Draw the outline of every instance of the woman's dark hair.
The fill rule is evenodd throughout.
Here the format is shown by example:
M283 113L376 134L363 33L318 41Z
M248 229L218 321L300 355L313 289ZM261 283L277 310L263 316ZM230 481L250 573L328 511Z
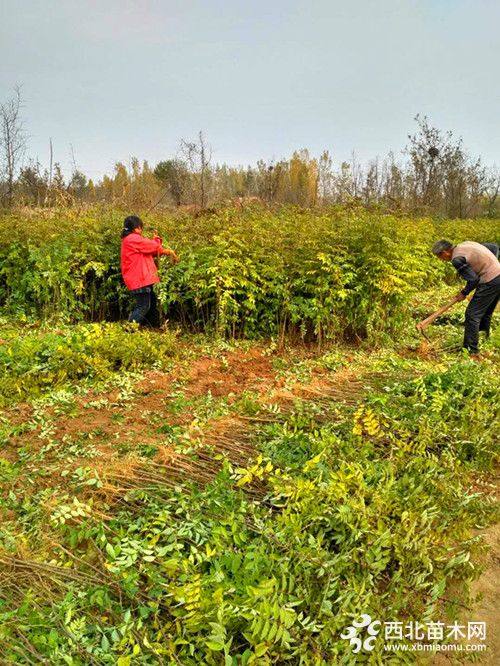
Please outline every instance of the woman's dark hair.
M141 219L137 216L132 215L125 218L123 225L123 229L121 233L121 237L124 238L134 231L137 228L143 228L143 223Z

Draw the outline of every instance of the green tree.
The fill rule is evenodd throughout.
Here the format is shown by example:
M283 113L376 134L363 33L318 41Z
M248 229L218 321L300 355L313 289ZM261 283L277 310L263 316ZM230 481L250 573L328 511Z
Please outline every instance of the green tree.
M162 185L168 189L176 206L182 205L183 198L189 184L189 172L184 162L178 159L169 159L171 160L162 161L157 164L154 170L155 177L160 181Z

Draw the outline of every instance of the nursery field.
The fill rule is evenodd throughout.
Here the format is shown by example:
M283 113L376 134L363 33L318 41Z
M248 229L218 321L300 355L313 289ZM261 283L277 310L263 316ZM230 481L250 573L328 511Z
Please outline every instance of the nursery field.
M178 266L161 265L162 329L134 330L122 322L130 302L119 280L119 233L123 215L109 210L29 212L0 216L0 408L0 664L190 665L305 664L495 663L499 656L494 585L487 585L495 561L487 547L498 519L498 432L500 331L484 344L485 359L478 365L460 352L462 303L429 331L430 343L420 339L414 325L459 289L452 270L430 257L429 246L435 238L495 240L496 220L454 221L412 220L338 209L325 212L250 209L192 217L156 215L144 221L182 256ZM428 643L459 646L445 655L418 651L408 630L398 642L384 634L384 624L400 622L404 626L462 626L486 621L486 636L445 635ZM342 633L367 614L382 629L360 652Z

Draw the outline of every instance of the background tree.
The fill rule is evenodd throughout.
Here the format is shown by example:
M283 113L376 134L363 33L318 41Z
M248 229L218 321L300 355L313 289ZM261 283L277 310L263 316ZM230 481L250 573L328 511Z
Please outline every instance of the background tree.
M450 217L466 217L478 213L489 187L491 177L479 158L473 159L464 151L462 138L455 139L451 131L445 133L430 125L427 117L416 116L418 131L409 137L410 142L407 151L410 158L408 177L411 208L416 212L438 213Z
M333 161L329 153L326 149L321 155L318 161L318 186L320 202L325 204L332 200L331 199L333 194L333 180L334 178L332 169Z
M184 193L189 189L189 172L185 163L181 160L177 158L159 162L154 169L154 174L161 184L168 189L175 204L178 208L183 202Z
M70 180L68 184L67 188L71 195L79 199L83 199L88 191L88 183L87 178L83 172L77 169L72 172Z
M399 212L403 210L406 199L406 176L404 168L398 163L392 151L383 162L382 166L381 185L381 203L392 212Z
M289 180L288 185L287 202L293 203L305 206L310 206L315 205L317 197L318 181L318 169L316 160L310 157L309 152L305 149L294 153L288 165L288 170Z
M47 172L42 173L42 168L40 162L31 160L26 166L21 168L18 179L18 189L23 203L31 204L38 207L41 206L45 199L48 187Z
M499 212L496 208L500 191L500 169L495 166L491 171L487 187L486 196L486 213L488 217L493 217L497 216Z
M196 140L191 142L183 139L181 142L181 154L193 177L194 191L195 199L202 210L205 209L209 200L210 191L211 170L210 166L212 157L212 151L211 147L207 142L201 130Z
M75 199L83 201L88 193L88 185L87 178L83 172L78 167L74 150L73 145L70 145L71 163L71 173L67 187L68 193Z
M182 140L178 156L159 162L153 170L148 163L133 157L126 163L117 162L112 173L94 183L77 167L74 151L71 146L71 175L65 174L54 159L52 138L49 143L49 168L43 170L38 160L31 159L24 168L21 163L26 146L26 137L21 116L22 103L20 91L17 87L12 98L0 106L0 202L10 206L17 201L38 206L68 205L101 202L139 210L144 207L192 204L201 209L211 205L237 205L260 200L270 205L289 203L305 207L321 205L358 203L371 209L383 210L393 213L465 218L481 216L496 217L499 213L500 171L487 169L480 158L474 158L465 150L462 139L434 127L425 116L416 115L417 128L398 159L391 153L384 159L377 158L361 164L353 153L351 160L335 163L326 149L317 159L305 149L294 151L291 157L271 161L259 160L256 165L246 167L212 163L212 150L201 130L194 141Z
M21 115L22 101L20 87L15 87L13 96L0 106L0 142L1 164L5 177L6 186L5 193L5 197L9 207L13 203L15 180L20 164L26 148L27 140Z

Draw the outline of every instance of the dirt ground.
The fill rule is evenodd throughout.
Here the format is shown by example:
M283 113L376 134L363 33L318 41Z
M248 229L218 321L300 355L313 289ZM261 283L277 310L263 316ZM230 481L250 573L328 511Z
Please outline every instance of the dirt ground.
M489 548L484 560L484 570L482 574L471 586L471 598L476 599L472 611L464 611L462 622L466 623L468 620L486 622L486 644L488 649L486 653L461 653L465 655L458 659L450 655L439 654L430 660L422 660L421 664L431 664L435 666L450 666L450 664L473 663L488 666L498 666L500 662L500 544L500 522L480 532ZM497 478L497 488L500 492L500 480ZM475 655L468 659L466 655Z
M484 537L490 548L485 564L486 568L484 573L475 583L472 590L474 595L481 595L481 599L475 607L475 614L478 620L487 622L487 642L490 652L479 663L491 666L500 664L500 633L499 629L500 603L500 522L483 532Z

